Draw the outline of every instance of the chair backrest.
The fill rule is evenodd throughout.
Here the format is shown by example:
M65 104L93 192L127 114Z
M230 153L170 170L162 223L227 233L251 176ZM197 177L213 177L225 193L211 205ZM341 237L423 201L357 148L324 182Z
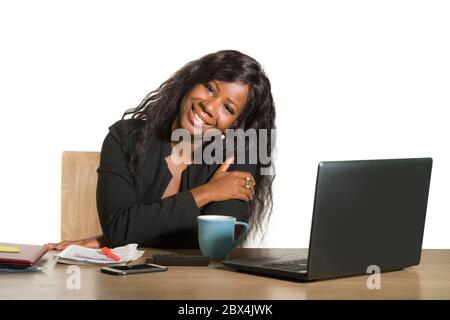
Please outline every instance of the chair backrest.
M96 201L97 169L99 165L100 157L100 152L80 152L64 151L62 155L62 173L61 196L61 240L74 240L102 234L97 212Z

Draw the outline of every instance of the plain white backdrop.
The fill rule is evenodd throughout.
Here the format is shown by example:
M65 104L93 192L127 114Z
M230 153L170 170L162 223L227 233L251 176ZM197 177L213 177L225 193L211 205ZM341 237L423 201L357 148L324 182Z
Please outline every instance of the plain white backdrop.
M265 239L252 245L267 247L307 247L309 238L317 163L324 160L395 158L431 156L434 160L424 241L424 248L450 248L449 188L450 174L449 128L450 86L450 3L446 1L250 1L229 0L224 2L206 1L6 1L0 0L0 44L1 170L0 242L39 243L59 241L61 154L63 150L99 151L109 126L120 118L125 110L138 105L142 98L187 62L220 49L235 49L254 57L262 64L271 82L276 105L278 134L273 214Z

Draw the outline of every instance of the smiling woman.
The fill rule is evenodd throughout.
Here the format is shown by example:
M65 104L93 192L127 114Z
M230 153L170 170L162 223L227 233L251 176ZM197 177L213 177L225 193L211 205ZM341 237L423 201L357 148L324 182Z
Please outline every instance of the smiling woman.
M228 215L249 223L252 235L256 235L268 221L272 207L272 184L274 175L261 175L261 169L273 166L272 162L242 163L227 162L210 164L192 162L193 152L209 143L202 139L200 145L193 143L190 154L184 154L182 163L175 161L174 142L170 140L174 130L186 130L191 136L213 129L225 134L230 129L265 129L271 132L275 127L275 109L269 80L258 62L245 54L232 50L224 50L210 54L188 63L155 90L149 93L137 107L127 110L122 118L111 126L102 146L97 188L97 207L103 234L93 238L49 244L50 249L63 249L70 244L74 243L90 247L126 245L132 243L155 247L188 248L198 248L197 233L197 217L201 215ZM269 158L273 145L269 137L266 148Z

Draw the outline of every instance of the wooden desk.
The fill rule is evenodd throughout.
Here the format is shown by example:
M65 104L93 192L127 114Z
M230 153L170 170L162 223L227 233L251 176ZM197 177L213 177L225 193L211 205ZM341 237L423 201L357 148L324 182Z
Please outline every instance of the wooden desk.
M67 283L72 273L67 273L69 265L57 264L52 271L30 273L0 274L0 299L177 299L290 299L450 299L450 250L423 250L421 265L396 272L383 273L381 279L381 289L367 289L366 283L368 276L362 276L306 283L295 282L235 272L221 265L220 261L215 261L207 267L170 267L167 272L121 276L113 276L101 273L98 266L80 266L81 284L80 289L68 289ZM237 249L232 256L248 255L255 256L267 254L274 251L281 253L292 253L294 249ZM133 264L145 262L145 258L155 253L165 251L147 248L144 256ZM55 252L48 252L42 262L49 261ZM192 250L173 250L172 252L192 253Z

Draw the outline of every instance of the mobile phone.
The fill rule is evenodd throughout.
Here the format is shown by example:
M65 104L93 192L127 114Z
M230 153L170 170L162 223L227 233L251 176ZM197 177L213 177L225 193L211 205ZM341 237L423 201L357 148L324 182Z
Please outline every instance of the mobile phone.
M142 264L129 266L119 266L103 267L101 268L101 272L114 275L123 275L143 273L154 272L158 272L167 271L168 269L167 267L155 264L147 263L146 264Z

